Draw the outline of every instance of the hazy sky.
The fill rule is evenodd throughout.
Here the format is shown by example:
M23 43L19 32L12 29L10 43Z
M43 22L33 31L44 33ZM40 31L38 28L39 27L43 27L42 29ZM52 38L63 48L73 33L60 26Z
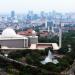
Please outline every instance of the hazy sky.
M75 0L0 0L0 13L5 12L10 12L11 10L15 10L17 12L24 12L30 10L32 10L36 12L39 11L44 11L42 10L48 11L57 10L55 11L64 12L75 12Z

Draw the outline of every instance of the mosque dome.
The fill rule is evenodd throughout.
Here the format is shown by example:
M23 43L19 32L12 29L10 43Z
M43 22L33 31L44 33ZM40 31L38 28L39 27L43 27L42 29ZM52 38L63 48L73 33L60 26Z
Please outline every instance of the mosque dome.
M36 35L36 33L33 29L32 34L35 35Z
M32 34L32 36L35 37L36 35L36 33L33 29Z
M11 28L7 28L3 30L2 35L4 37L12 37L16 36L16 32Z

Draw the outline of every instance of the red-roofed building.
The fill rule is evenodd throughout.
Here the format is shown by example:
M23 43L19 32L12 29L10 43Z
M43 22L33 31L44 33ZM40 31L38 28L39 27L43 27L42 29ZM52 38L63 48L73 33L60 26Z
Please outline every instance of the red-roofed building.
M47 37L49 33L46 31L41 32L39 33L41 37Z
M31 28L29 29L28 29L25 31L18 32L17 34L28 36L32 36L32 33L33 29Z

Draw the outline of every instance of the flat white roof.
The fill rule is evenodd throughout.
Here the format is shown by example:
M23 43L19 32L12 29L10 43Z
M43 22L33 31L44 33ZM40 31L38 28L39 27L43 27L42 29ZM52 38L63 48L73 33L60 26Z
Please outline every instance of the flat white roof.
M36 44L31 44L30 49L45 49L44 47L39 47L37 48L37 44L41 44L46 45L44 44L48 45L51 44L53 48L53 50L58 50L59 48L58 44L56 43L38 43Z
M0 36L0 40L7 40L18 39L27 39L29 38L19 35L18 35L11 37L5 37L1 35Z
M33 37L37 38L39 36L26 36L29 37L35 38Z

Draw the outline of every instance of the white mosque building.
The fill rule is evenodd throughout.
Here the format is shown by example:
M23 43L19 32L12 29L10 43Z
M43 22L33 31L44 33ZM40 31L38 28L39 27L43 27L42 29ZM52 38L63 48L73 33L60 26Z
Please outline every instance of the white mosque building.
M1 35L0 36L0 44L1 48L24 48L28 47L28 38L21 35L16 34L16 33L13 29L8 27L9 28L4 29Z
M15 48L20 49L20 48L23 49L27 48L32 49L44 49L50 47L54 48L52 49L54 50L58 50L59 48L59 46L55 43L38 43L38 36L36 36L36 33L33 29L32 34L32 36L25 36L17 34L16 33L12 28L8 27L9 28L4 29L1 35L0 36L0 45L1 49L17 49Z

